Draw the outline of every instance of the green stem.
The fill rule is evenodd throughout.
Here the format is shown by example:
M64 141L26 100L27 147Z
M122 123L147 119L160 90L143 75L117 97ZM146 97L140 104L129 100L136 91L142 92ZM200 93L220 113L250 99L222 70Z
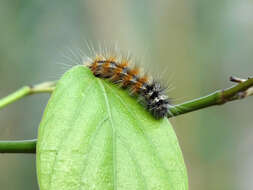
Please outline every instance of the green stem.
M0 100L0 109L26 96L38 93L50 93L54 90L56 83L57 82L45 82L32 86L25 86L13 93L1 99ZM13 141L0 141L0 153L35 153L36 151L36 144L37 140L35 139L33 140Z
M250 78L246 80L242 82L241 82L234 86L226 89L224 90L219 90L206 96L179 104L176 105L170 108L170 113L168 114L168 118L194 111L208 107L216 105L221 105L226 103L227 102L240 99L253 95L252 91L253 85L253 78Z
M27 140L17 141L0 141L0 153L35 153L36 151L36 144L37 140L35 139L31 140Z
M168 116L168 118L176 116L201 109L215 105L221 105L227 102L236 100L241 99L253 95L253 78L246 79L248 80L243 80L236 85L232 87L228 88L224 90L219 90L206 96L176 105L170 108L170 113ZM40 93L51 92L54 90L55 82L45 82L47 83L42 83L33 87L26 86L17 91L10 95L0 100L0 108L1 108L25 96L36 93ZM36 153L36 139L33 140L17 141L0 141L0 153Z
M0 109L28 95L29 95L37 93L51 93L54 89L56 82L46 82L33 86L25 86L13 93L1 99L0 100Z

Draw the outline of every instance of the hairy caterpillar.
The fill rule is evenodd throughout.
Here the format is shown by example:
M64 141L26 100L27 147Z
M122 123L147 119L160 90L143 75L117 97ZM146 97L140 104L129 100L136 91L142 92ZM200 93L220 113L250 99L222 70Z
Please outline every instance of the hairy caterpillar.
M111 56L107 56L100 54L92 58L88 61L87 65L96 77L110 80L111 82L119 84L119 86L123 88L128 89L131 95L137 95L145 106L148 111L154 116L154 118L158 119L166 117L168 113L170 113L169 109L170 105L170 100L165 93L166 88L162 87L159 81L149 79L151 78L146 74L142 74L139 67L135 66L131 67L130 64L130 59L125 58L121 57Z

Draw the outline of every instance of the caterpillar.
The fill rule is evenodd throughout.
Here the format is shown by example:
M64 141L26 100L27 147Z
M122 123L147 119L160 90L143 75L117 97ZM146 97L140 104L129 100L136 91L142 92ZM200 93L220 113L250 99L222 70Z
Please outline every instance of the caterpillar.
M165 93L166 88L162 87L161 83L155 80L150 79L147 74L143 74L140 72L140 68L136 66L132 67L130 65L130 60L126 58L121 57L117 58L116 56L109 56L97 55L93 58L89 59L87 65L95 76L103 79L107 79L111 82L119 84L119 86L125 89L128 89L131 95L137 95L148 111L153 115L155 119L160 119L166 117L168 113L170 113L169 109L171 105L168 97Z

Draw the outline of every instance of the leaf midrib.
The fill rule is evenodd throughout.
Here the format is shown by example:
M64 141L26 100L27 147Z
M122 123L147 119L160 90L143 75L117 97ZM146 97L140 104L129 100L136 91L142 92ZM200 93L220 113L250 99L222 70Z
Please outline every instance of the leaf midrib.
M135 120L137 124L136 126L142 131L144 137L150 146L150 150L152 151L153 155L155 155L157 159L158 159L160 164L162 167L166 172L165 172L168 179L169 179L168 173L169 173L168 169L167 169L163 163L163 162L157 153L157 151L154 145L147 135L145 133L143 129L140 124L136 115L132 113L128 106L124 102L120 95L116 92L115 91L114 89L109 86L110 85L105 84L109 89L115 92L116 93L111 93L117 98L118 98L121 103L126 109L130 116L134 119L135 119ZM146 182L145 176L144 178L143 174L142 173L142 175ZM126 146L125 148L127 148Z
M106 107L108 111L108 116L111 123L112 133L112 141L113 145L112 149L113 159L113 189L116 190L117 190L117 166L116 149L116 131L115 129L113 120L110 106L108 97L104 86L101 80L99 79L97 79L99 86L100 86L103 93L104 99L105 99Z

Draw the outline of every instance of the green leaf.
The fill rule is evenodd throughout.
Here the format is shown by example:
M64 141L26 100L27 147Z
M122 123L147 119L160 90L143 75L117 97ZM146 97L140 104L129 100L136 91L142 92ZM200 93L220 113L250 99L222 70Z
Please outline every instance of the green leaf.
M124 190L146 189L163 190L167 189L174 190L179 190L188 189L186 169L180 148L175 134L171 125L167 119L156 120L132 97L124 90L104 80L94 77L88 68L81 66L77 66L68 71L59 81L47 106L40 125L39 130L37 149L37 172L40 190L80 190L84 189L109 190L113 189Z

